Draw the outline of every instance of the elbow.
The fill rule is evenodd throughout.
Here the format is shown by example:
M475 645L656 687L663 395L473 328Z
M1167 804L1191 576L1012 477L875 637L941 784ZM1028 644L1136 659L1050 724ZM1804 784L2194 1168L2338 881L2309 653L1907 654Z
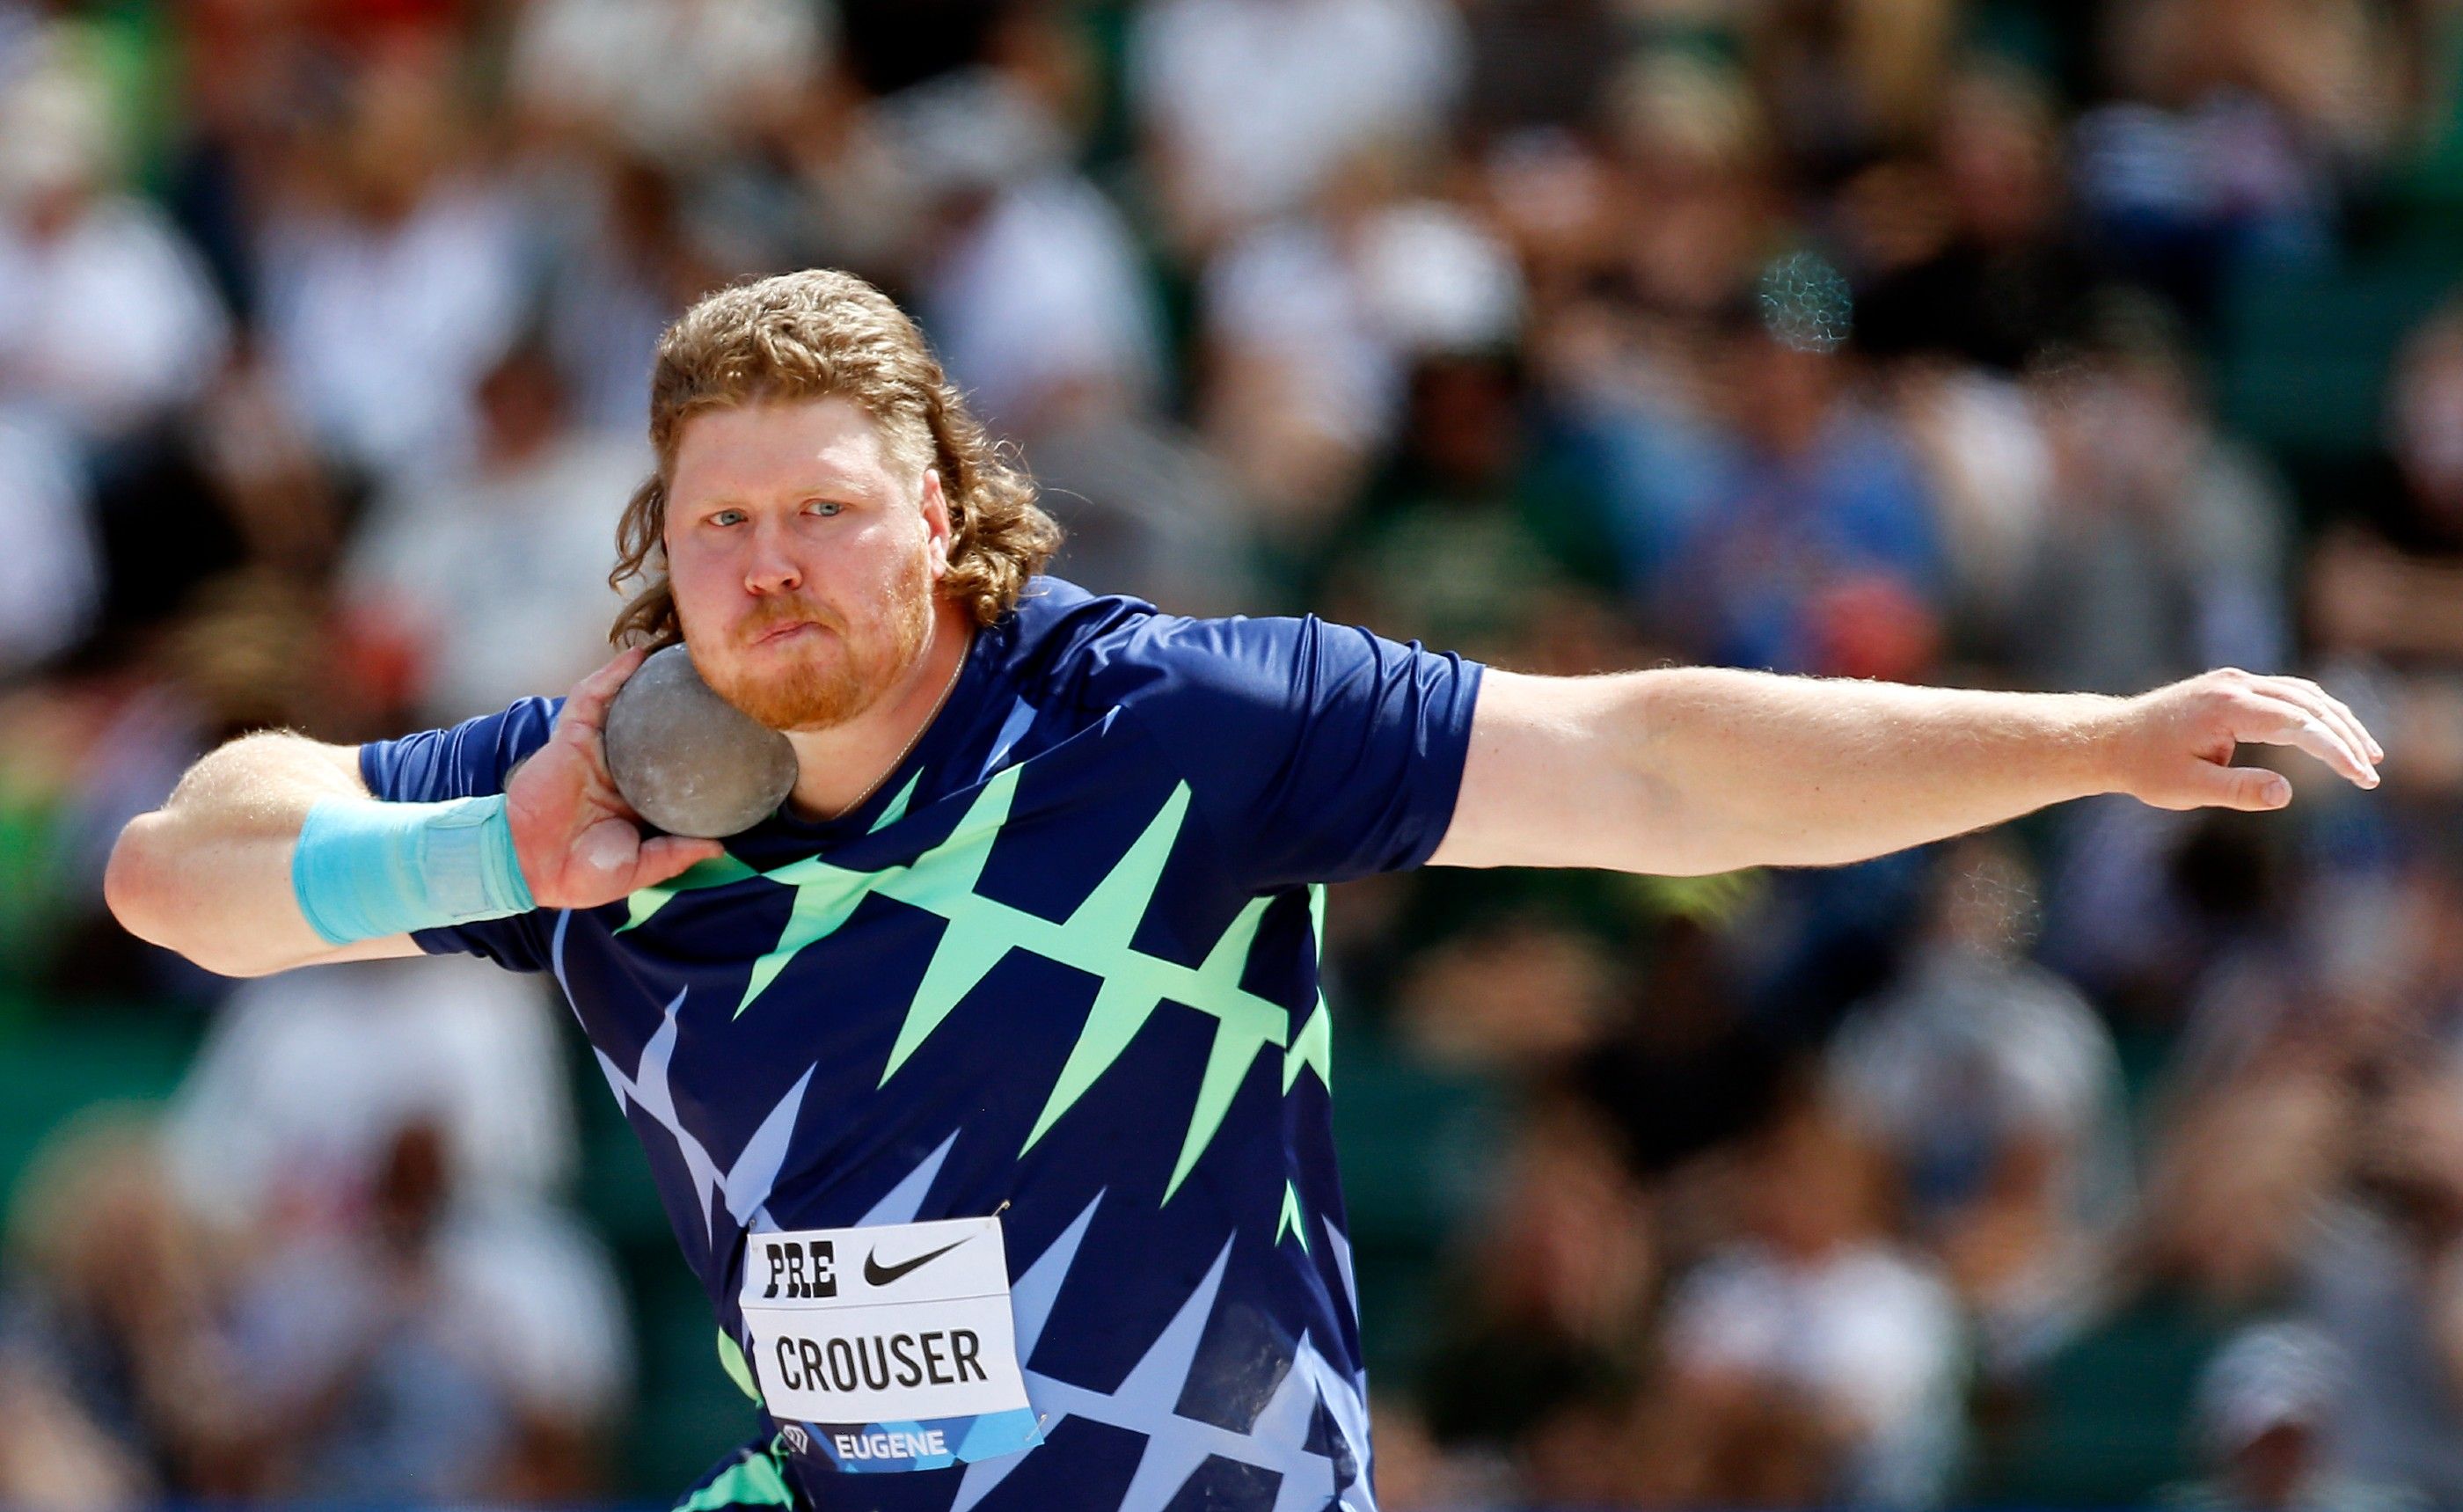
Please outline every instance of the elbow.
M131 934L154 944L168 944L163 937L163 869L152 844L163 817L155 811L132 819L120 831L108 859L103 879L104 901L113 917Z
M135 818L122 828L107 860L102 887L105 906L121 928L137 938L178 953L207 972L232 978L260 975L281 969L282 964L243 959L219 947L211 932L185 927L198 911L182 896L177 867L167 854L163 828L169 821L158 810Z

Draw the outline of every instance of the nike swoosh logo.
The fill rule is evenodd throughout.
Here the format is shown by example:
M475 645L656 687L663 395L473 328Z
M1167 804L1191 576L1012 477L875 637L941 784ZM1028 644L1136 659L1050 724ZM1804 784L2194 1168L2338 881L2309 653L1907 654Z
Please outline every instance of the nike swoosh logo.
M863 1266L863 1275L867 1284L876 1287L885 1286L958 1247L968 1240L962 1239L892 1266L883 1266L878 1262L877 1252L868 1254Z

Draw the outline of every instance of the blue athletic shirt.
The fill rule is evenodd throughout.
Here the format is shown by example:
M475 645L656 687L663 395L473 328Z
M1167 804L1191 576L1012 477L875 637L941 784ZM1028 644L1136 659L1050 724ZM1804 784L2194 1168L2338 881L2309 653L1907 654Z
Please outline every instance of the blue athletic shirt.
M839 820L808 822L784 808L674 882L592 910L551 909L416 934L424 951L474 953L513 970L553 972L643 1147L675 1232L719 1314L722 1358L750 1391L738 1301L751 1234L999 1215L1027 1391L1044 1439L1026 1451L878 1475L802 1425L763 1421L801 1500L828 1512L1371 1508L1367 1418L1354 1285L1330 1125L1328 1008L1318 984L1323 883L1420 865L1443 839L1459 791L1480 668L1317 620L1194 620L1039 578L1014 613L977 635L948 704L871 800ZM547 740L561 701L529 697L499 713L360 748L362 777L381 800L431 800L501 792L510 768Z

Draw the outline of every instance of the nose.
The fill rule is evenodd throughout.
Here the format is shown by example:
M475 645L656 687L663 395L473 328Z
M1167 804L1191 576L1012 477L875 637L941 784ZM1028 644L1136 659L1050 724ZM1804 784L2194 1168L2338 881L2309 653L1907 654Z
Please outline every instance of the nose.
M801 585L800 570L787 551L783 534L765 524L754 527L754 537L745 579L747 590L756 596L794 592Z

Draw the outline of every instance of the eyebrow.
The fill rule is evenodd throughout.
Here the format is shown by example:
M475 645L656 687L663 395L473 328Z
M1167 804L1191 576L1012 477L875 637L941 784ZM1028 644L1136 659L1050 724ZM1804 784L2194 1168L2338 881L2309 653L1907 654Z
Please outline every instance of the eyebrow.
M799 502L819 498L834 502L854 503L859 501L859 493L852 479L841 476L827 483L808 483L796 489L780 491L779 497L792 497ZM746 493L731 489L691 508L689 514L704 515L727 508L749 508Z

